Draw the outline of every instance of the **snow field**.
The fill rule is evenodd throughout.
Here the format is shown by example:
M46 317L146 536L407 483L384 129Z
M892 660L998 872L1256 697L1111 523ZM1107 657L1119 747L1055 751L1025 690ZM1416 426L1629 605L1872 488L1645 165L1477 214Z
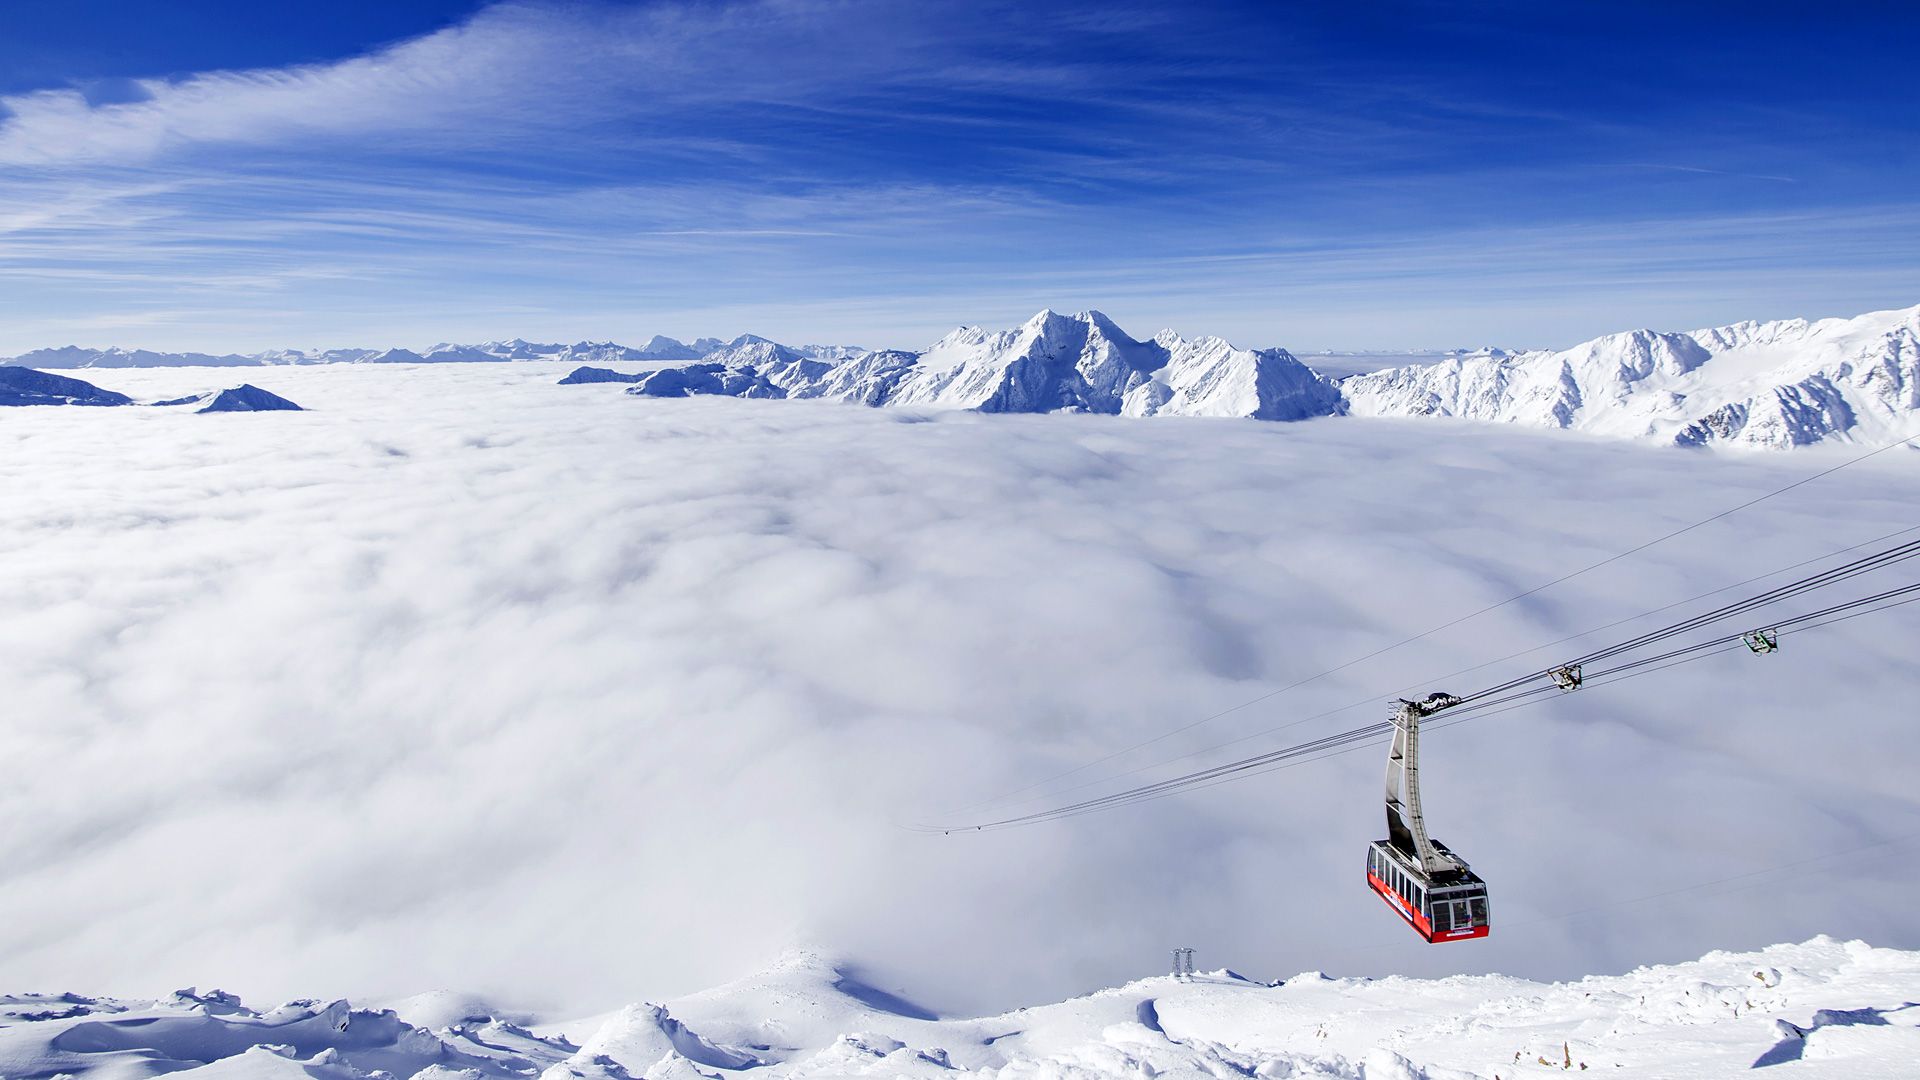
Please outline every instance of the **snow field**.
M485 1003L470 999L452 1016L441 996L411 999L387 1011L305 1000L257 1014L229 995L185 991L151 1003L42 994L0 997L0 1076L131 1080L164 1074L192 1078L356 1080L386 1076L431 1080L617 1080L740 1076L814 1078L876 1077L1065 1080L1107 1077L1316 1077L1331 1080L1455 1080L1583 1074L1622 1077L1729 1077L1778 1066L1782 1075L1870 1080L1907 1076L1920 1044L1920 954L1820 938L1752 953L1714 953L1696 962L1548 985L1502 976L1368 980L1305 974L1272 986L1221 969L1185 981L1151 977L1063 1002L970 1019L938 1019L857 981L842 965L814 953L794 953L757 975L663 1004L633 1005L607 1016L545 1026L494 1018Z

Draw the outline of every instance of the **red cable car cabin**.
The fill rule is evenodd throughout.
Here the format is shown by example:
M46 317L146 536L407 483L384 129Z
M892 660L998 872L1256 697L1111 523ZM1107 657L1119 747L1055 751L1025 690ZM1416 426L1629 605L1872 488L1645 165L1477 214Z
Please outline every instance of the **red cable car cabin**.
M1369 886L1429 944L1486 937L1490 931L1486 883L1438 841L1429 841L1438 853L1459 867L1434 876L1420 873L1416 860L1395 850L1389 841L1381 840L1369 845L1367 877Z
M1489 936L1487 885L1451 849L1427 836L1420 801L1418 758L1419 719L1460 702L1460 698L1437 692L1421 702L1399 701L1392 716L1395 730L1386 773L1386 803L1389 837L1369 845L1367 884L1428 943L1464 940Z

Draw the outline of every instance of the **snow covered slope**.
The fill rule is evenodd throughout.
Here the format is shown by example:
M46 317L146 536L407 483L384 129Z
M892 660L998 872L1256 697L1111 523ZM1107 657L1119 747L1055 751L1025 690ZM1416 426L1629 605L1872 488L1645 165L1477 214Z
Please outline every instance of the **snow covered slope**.
M1393 369L1346 379L1341 385L1353 414L1367 416L1434 415L1578 430L1685 445L1716 443L1780 449L1828 441L1886 443L1920 434L1920 307L1843 319L1749 322L1683 334L1639 330L1602 337L1563 351L1450 358L1436 364Z
M1047 309L1011 331L961 327L920 354L886 351L843 357L822 354L814 357L758 339L740 339L683 373L659 372L628 392L641 395L730 394L734 396L824 398L873 405L924 406L994 412L1073 411L1134 416L1177 415L1298 419L1343 411L1336 386L1281 350L1239 350L1217 337L1188 341L1167 330L1148 342L1133 339L1097 310L1064 316Z
M1311 973L1270 985L1222 969L1183 980L1156 976L1060 1003L978 1018L943 1019L861 981L842 965L811 953L794 953L759 975L661 1004L637 1004L588 1021L531 1027L493 1016L483 1002L461 998L462 1008L354 1009L348 1002L299 1001L259 1014L228 994L185 991L152 1003L42 994L0 998L0 1076L122 1079L170 1074L195 1078L357 1080L378 1075L425 1080L618 1080L740 1076L774 1078L948 1078L969 1074L1006 1080L1108 1077L1321 1077L1348 1080L1437 1080L1582 1072L1608 1076L1729 1077L1793 1062L1781 1075L1866 1079L1910 1076L1920 1041L1920 954L1820 938L1752 953L1712 953L1700 961L1550 985L1507 977L1342 979Z

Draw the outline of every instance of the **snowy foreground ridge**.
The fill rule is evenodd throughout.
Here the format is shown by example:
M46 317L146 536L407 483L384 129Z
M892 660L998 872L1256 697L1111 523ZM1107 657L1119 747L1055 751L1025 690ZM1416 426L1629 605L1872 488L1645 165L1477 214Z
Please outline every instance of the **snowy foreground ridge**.
M436 992L375 1010L303 1000L258 1013L226 993L185 991L153 1003L32 994L0 998L0 1075L19 1080L68 1076L120 1080L162 1075L303 1080L510 1078L877 1077L1325 1077L1352 1080L1441 1080L1579 1073L1613 1076L1719 1077L1778 1067L1782 1076L1910 1077L1920 1044L1920 954L1818 938L1808 942L1561 984L1542 984L1502 976L1366 980L1304 975L1271 986L1219 970L1182 982L1160 976L1056 1004L974 1019L942 1019L863 983L818 955L795 954L757 976L663 1004L640 1004L584 1021L546 1025L515 1023L474 999Z

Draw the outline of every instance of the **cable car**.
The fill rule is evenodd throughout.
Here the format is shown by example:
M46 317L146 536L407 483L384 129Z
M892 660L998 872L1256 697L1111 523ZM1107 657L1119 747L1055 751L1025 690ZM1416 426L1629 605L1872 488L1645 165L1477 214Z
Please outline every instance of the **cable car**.
M1436 693L1419 702L1399 700L1393 714L1394 735L1386 769L1386 805L1389 836L1368 846L1367 884L1428 943L1435 943L1488 937L1490 926L1486 884L1467 864L1443 844L1427 835L1421 808L1418 763L1418 731L1420 719L1461 702L1454 695Z

